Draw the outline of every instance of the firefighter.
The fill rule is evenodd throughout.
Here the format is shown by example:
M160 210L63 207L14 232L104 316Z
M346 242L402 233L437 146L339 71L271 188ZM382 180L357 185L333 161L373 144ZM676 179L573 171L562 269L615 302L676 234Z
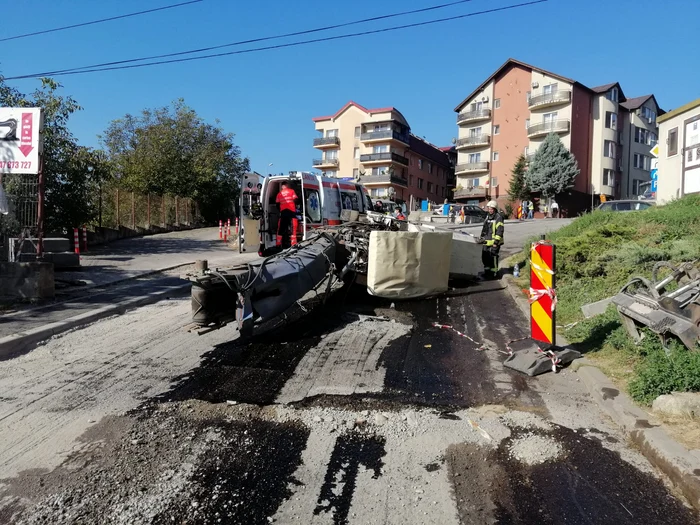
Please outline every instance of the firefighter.
M280 214L276 239L276 246L282 247L282 240L283 236L288 235L290 223L292 227L291 245L295 245L297 242L298 222L296 204L298 197L293 189L289 188L288 183L282 181L281 189L276 198L276 201L279 206Z
M504 229L504 218L498 210L496 201L492 200L487 203L488 214L483 225L480 241L483 245L482 254L482 260L484 267L484 279L496 279L498 276L498 256L500 247L503 243Z

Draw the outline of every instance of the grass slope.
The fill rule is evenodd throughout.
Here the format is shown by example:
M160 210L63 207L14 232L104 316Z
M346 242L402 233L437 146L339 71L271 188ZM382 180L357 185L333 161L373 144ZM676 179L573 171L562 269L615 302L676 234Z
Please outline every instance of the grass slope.
M667 356L655 335L650 332L641 345L634 345L622 328L616 310L612 307L603 315L584 321L580 306L614 295L633 276L650 277L655 262L667 260L676 263L700 259L700 196L696 195L645 211L624 213L614 212L595 212L584 216L549 236L557 248L557 325L577 324L566 332L567 337L591 357L614 379L621 383L637 401L648 404L658 395L674 391L700 391L700 352L689 352L681 345L672 345L671 355ZM529 276L529 267L522 274ZM527 259L527 249L521 256Z

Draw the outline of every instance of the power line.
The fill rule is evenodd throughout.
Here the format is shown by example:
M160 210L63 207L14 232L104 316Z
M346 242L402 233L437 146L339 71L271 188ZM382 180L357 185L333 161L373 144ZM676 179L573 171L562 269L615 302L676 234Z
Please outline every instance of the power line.
M29 33L8 37L0 38L0 42L24 38L55 32L102 23L110 21L132 17L155 12L179 7L204 1L205 0L191 0L189 1L180 3L142 11L107 18L76 24L45 30Z
M380 29L334 36L302 41L236 51L168 60L93 69L70 70L65 72L51 73L55 76L75 75L80 74L137 68L174 63L178 63L199 60L271 50L329 41L351 38L435 24L519 8L547 2L549 0L532 0L532 1L455 16ZM12 77L6 77L5 80L15 80L39 77L46 73L37 73Z
M49 71L41 73L41 76L47 76L86 69L91 69L157 59L167 58L210 51L218 49L296 36L319 32L386 19L420 13L441 9L474 1L475 0L460 0L419 9L412 10L378 16L327 26L278 35L262 37L191 50L124 60L116 61L58 70Z

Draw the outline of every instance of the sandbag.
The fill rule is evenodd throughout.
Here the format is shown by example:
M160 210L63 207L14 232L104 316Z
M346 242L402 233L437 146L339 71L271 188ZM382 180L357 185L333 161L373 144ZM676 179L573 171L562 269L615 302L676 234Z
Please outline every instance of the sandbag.
M367 288L370 294L383 298L402 299L414 298L447 292L450 267L450 261L452 250L452 232L413 232L373 231L370 235L368 263Z

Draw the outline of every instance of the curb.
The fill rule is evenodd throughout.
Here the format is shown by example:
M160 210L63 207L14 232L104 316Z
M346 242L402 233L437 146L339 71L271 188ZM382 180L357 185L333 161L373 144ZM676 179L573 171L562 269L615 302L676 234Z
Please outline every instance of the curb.
M187 282L144 296L134 298L115 304L106 306L65 319L26 331L10 335L0 339L0 360L5 360L15 355L26 351L38 343L53 336L77 327L86 325L109 316L123 314L128 310L141 306L154 303L168 297L174 293L180 292L190 287L191 283Z
M584 357L571 362L570 369L578 374L592 397L637 447L644 457L659 471L666 475L669 480L683 495L695 510L700 511L700 459L676 441L657 423L650 419L650 415L633 403L631 399L623 392L619 391L615 385L603 372ZM512 275L504 276L508 290L519 307L529 317L529 304L513 280ZM571 345L566 339L557 334L557 339L562 347Z

